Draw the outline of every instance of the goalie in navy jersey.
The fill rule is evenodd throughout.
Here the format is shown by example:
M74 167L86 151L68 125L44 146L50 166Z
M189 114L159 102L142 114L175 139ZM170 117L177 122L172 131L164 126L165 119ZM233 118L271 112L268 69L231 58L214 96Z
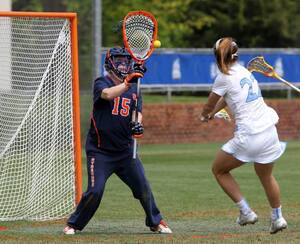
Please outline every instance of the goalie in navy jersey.
M91 124L86 141L87 170L88 174L88 186L87 190L83 195L74 213L70 216L64 229L64 234L74 234L85 227L96 211L100 204L107 179L114 173L126 184L130 187L134 197L139 200L146 214L146 226L150 227L150 230L157 233L173 233L163 220L159 210L156 205L150 186L146 178L142 164L138 157L133 163L132 157L133 153L133 137L141 137L144 130L142 123L142 96L138 97L138 119L135 123L134 113L137 88L137 79L143 77L147 69L142 65L135 63L125 48L112 48L106 53L105 64L105 68L107 72L107 76L97 78L94 83L93 106L93 110L91 116Z

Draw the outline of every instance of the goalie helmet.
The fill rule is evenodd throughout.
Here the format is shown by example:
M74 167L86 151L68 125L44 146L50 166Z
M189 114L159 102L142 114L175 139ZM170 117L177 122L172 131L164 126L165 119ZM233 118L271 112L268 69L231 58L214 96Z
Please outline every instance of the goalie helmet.
M109 49L106 54L105 63L104 65L107 72L108 72L112 71L115 75L121 79L125 78L129 73L132 69L133 63L131 56L127 51L125 48L118 47L114 47L114 48Z

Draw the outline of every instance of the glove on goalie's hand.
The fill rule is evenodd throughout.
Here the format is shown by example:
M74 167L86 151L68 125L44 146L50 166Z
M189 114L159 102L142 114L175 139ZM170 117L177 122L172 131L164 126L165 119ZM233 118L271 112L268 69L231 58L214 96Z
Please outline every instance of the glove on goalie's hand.
M130 85L128 84L137 83L138 79L143 77L147 70L145 66L141 64L135 63L133 66L132 70L124 79L125 84Z
M124 83L127 85L129 85L133 83L137 83L138 79L138 78L142 78L144 76L141 73L133 72L129 73L124 79Z
M144 77L144 73L145 74L147 70L146 66L142 65L144 64L134 63L133 67L132 71L133 69L133 72L137 73L141 73Z
M134 138L139 138L143 136L144 129L143 125L139 122L131 121L129 125L131 130L131 133Z

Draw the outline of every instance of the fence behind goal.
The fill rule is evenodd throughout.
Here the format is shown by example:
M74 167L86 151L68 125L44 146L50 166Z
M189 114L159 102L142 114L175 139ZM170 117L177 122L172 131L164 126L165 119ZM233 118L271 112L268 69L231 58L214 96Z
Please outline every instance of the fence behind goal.
M81 165L79 113L78 69L77 58L77 26L76 13L52 13L0 12L0 153L0 220L17 220L21 219L34 220L42 220L62 218L71 212L81 193Z
M215 62L212 49L199 49L191 48L183 49L179 48L175 49L163 49L156 49L151 58L147 60L146 64L147 68L147 74L143 79L141 85L143 92L167 92L171 94L172 92L195 91L210 91L214 79L219 71ZM300 87L300 72L299 68L300 62L300 48L239 48L239 62L245 66L250 60L256 56L263 55L266 61L271 64L279 75L291 82L295 83L296 86ZM290 95L290 88L278 80L273 78L263 76L262 74L256 73L254 74L259 83L262 90L287 90L288 97ZM102 63L104 63L105 51L102 54ZM102 73L105 73L103 65L100 69Z

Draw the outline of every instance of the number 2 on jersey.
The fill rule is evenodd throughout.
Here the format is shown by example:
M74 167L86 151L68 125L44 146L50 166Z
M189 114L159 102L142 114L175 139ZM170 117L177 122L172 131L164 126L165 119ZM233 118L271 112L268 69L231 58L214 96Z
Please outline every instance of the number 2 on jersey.
M251 74L250 79L246 78L243 78L240 82L240 84L242 88L247 84L248 86L248 93L246 101L247 103L255 100L262 96L261 93L261 92L254 77ZM256 93L255 91L256 89Z

